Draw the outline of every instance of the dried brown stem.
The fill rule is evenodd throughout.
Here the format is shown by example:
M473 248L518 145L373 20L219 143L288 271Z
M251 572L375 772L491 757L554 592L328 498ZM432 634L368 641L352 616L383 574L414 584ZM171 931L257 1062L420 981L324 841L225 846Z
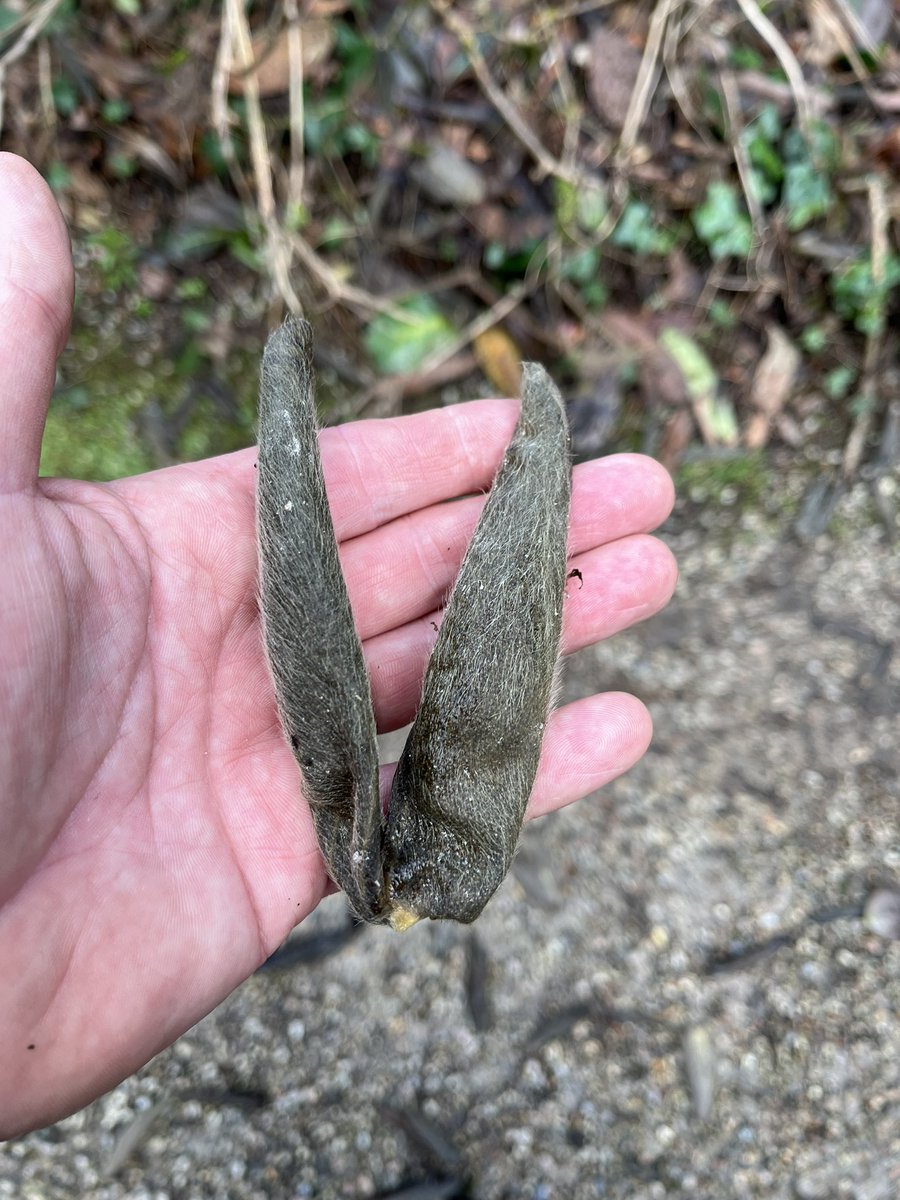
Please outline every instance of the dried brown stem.
M765 226L763 213L753 185L751 165L742 138L743 130L740 123L740 100L733 72L720 64L719 76L724 104L729 130L729 141L746 203L751 219L756 242L762 241Z
M285 15L288 21L289 83L290 161L288 184L289 204L298 210L302 207L305 176L304 113L303 85L304 81L302 27L299 17L297 0L284 0Z
M783 36L770 19L763 13L756 0L737 0L739 6L747 19L759 35L769 46L788 78L796 102L798 120L805 135L808 135L810 125L814 112L807 84L798 60Z
M884 314L867 336L860 393L860 410L845 446L842 462L842 474L849 480L856 475L875 419L878 403L877 371L884 339ZM873 283L876 289L883 292L889 254L889 228L890 216L884 176L872 175L868 181L868 193L871 235L871 260Z
M258 83L255 73L251 70L244 79L244 92L250 148L259 214L265 230L268 258L276 286L289 311L295 314L302 313L303 306L293 287L290 276L291 266L290 247L278 219L272 177L272 167L262 111ZM250 68L254 63L251 37L246 14L241 0L226 0L226 8L232 41L239 67Z
M27 11L4 30L4 38L15 33L19 34L0 56L0 134L3 130L5 89L5 78L8 67L25 55L61 4L63 0L44 0L32 9Z
M560 179L578 187L599 189L603 186L599 181L563 162L551 153L535 134L526 120L494 78L486 61L479 48L473 30L453 9L449 0L431 0L432 7L448 30L457 38L466 54L476 78L491 102L504 119L511 131L532 156L543 174Z
M648 112L653 92L659 77L659 61L667 23L671 12L680 0L658 0L651 18L645 47L623 125L617 158L621 162L627 161L635 147L638 135Z

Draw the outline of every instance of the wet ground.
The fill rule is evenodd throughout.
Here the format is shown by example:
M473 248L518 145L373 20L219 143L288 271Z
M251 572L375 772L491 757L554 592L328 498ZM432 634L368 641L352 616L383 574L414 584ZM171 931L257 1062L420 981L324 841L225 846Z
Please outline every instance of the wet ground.
M651 752L624 780L527 832L515 870L474 929L426 924L401 937L369 927L345 939L341 899L333 896L296 936L334 932L332 940L301 942L294 967L257 974L178 1044L83 1114L0 1149L0 1196L33 1200L294 1197L476 1197L480 1200L648 1199L667 1196L885 1200L900 1193L900 941L878 933L900 933L896 904L873 912L872 892L900 886L900 797L897 780L900 697L900 547L872 517L865 488L843 501L834 533L803 545L754 514L720 512L709 535L684 514L668 537L683 566L677 599L654 621L572 660L567 680L572 698L606 686L634 691L652 707L657 732Z

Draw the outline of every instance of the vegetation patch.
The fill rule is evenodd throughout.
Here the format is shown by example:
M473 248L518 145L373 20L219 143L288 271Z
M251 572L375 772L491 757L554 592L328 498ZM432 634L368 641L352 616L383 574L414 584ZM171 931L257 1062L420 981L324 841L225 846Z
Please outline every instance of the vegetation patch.
M250 375L234 368L284 309L307 311L319 327L320 369L342 397L332 417L387 411L470 375L472 392L508 390L510 357L544 361L567 383L579 456L639 443L673 469L697 450L808 452L819 430L838 440L844 481L877 457L887 435L900 293L900 156L894 82L900 63L897 14L888 0L838 7L841 19L825 20L820 6L796 2L535 5L519 0L386 4L370 0L311 0L300 6L51 0L30 10L0 1L0 59L4 60L2 145L35 160L54 188L75 236L84 272L77 319L92 327L143 323L161 379L175 381L178 399L128 384L107 415L150 411L129 461L164 461L252 438ZM92 374L64 369L47 462L82 470L87 449L62 445L91 415L82 388L104 391ZM103 343L111 374L120 367Z

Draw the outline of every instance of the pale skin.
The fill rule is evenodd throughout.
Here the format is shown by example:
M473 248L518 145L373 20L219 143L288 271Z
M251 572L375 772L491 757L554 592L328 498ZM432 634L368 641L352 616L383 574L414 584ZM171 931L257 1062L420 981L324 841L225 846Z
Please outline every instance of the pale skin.
M0 153L0 731L0 1138L45 1125L88 1103L149 1060L224 999L322 899L329 887L292 756L280 732L261 642L256 595L253 450L105 484L38 478L40 442L58 356L67 341L74 282L67 233L53 197L33 168L15 156ZM442 500L487 489L515 421L516 402L488 400L409 417L325 430L320 437L325 475L356 622L364 642L379 729L394 729L412 718L437 613L477 517L479 499L446 506ZM657 612L671 596L677 572L668 549L649 534L671 510L672 483L657 463L639 456L618 455L576 468L569 551L584 581L569 584L564 633L566 652L593 643ZM650 742L650 717L639 701L623 693L602 693L561 708L550 722L528 816L546 814L595 790L634 764Z

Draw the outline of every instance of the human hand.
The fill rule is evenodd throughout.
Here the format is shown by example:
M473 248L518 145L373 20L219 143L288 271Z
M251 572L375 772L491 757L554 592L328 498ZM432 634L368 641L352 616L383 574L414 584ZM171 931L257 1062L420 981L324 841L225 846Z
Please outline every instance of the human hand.
M281 734L260 636L255 587L254 449L103 485L37 477L40 442L58 355L66 340L71 311L72 265L63 222L48 188L24 160L0 153L0 729L0 958L4 983L0 991L0 1137L8 1137L67 1115L131 1073L218 1004L317 904L329 887L292 755ZM395 729L412 718L434 633L434 613L453 580L482 501L442 502L487 488L515 422L514 401L482 401L416 416L326 429L320 437L325 474L355 619L364 644L379 729ZM620 454L575 469L570 549L585 582L566 601L564 648L567 652L614 633L662 608L674 588L675 570L669 551L646 533L665 518L673 501L670 478L650 459ZM550 720L529 816L544 814L589 793L629 767L647 748L651 722L641 703L626 694L604 694L563 707Z

